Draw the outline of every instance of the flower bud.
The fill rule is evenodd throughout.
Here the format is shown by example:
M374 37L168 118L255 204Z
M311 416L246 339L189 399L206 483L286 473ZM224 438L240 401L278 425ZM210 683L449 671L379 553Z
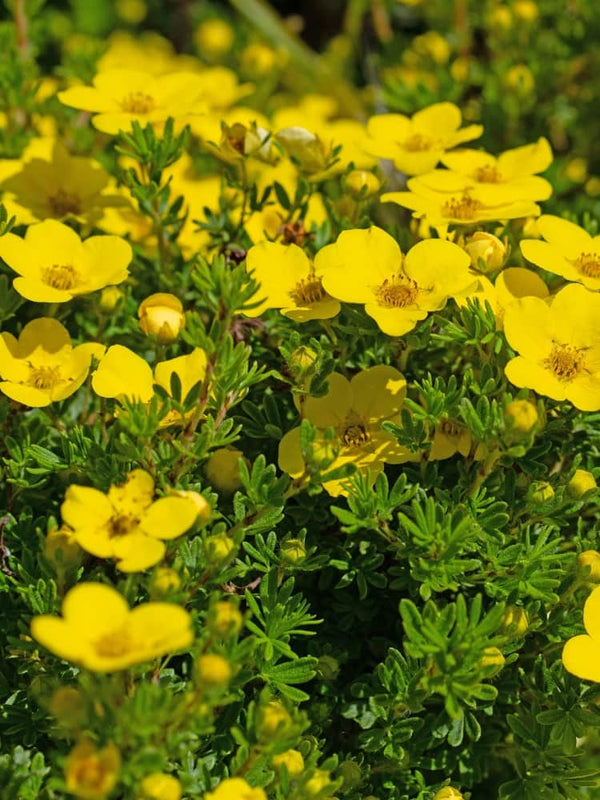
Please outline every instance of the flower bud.
M319 657L316 669L318 678L325 681L334 680L340 672L340 666L338 660L332 656L324 655Z
M532 93L535 87L535 79L530 69L524 64L520 64L512 67L508 70L505 77L506 83L519 96L524 97Z
M301 378L305 377L311 373L318 359L316 352L311 348L304 346L300 346L290 354L288 364L290 370L295 377Z
M597 487L596 481L593 475L589 471L581 469L577 469L567 485L567 488L570 495L574 497L579 498Z
M173 776L159 772L155 772L145 777L142 781L140 786L143 800L180 800L182 793L182 788L180 782Z
M101 291L99 303L101 310L108 313L112 313L116 308L119 303L124 296L123 290L116 286L108 286Z
M65 779L67 792L85 800L103 800L112 790L116 784L120 770L121 760L119 751L113 743L109 743L104 747L98 750L90 740L82 740L71 751L65 760Z
M151 598L161 597L177 590L181 584L181 580L178 574L174 569L167 567L157 567L154 571L150 579L149 591Z
M498 6L489 14L489 25L491 29L509 30L513 24L513 20L511 12L509 8L505 6Z
M537 19L539 12L536 3L531 0L516 0L512 7L515 15L517 17L525 22L532 22Z
M581 573L591 581L595 583L600 583L600 553L594 550L587 550L578 555L577 564Z
M295 564L305 560L307 551L304 543L298 539L290 539L282 543L281 548L281 556L283 560L291 564Z
M484 649L483 654L479 663L482 668L496 667L497 668L490 673L495 675L503 666L505 662L504 656L498 647L488 647ZM486 669L489 677L490 670Z
M363 199L374 196L379 190L381 186L381 182L372 172L364 170L353 170L345 177L345 186L355 199Z
M270 740L284 733L291 726L292 722L291 716L281 701L276 700L272 700L258 710L257 731L257 735L260 740Z
M300 163L301 168L308 173L317 172L325 168L327 161L327 155L322 142L315 134L299 126L294 126L283 129L276 134L276 138L286 152L288 156L296 158Z
M204 550L208 563L212 565L219 565L227 561L235 547L234 540L225 533L219 533L207 537L204 541Z
M194 43L200 54L210 59L219 57L230 51L234 41L234 32L231 26L223 20L218 18L207 20L199 25L196 29L194 35Z
M243 455L242 451L232 448L227 447L218 449L213 452L209 458L205 467L205 474L213 486L217 489L228 492L232 492L242 486L242 482L240 478L238 462Z
M472 267L477 270L484 272L490 272L501 268L506 260L507 250L505 243L491 233L483 232L475 232L464 246L465 250L471 258Z
M328 771L320 769L316 769L312 777L307 782L304 788L309 795L315 795L319 793L327 786L331 783L330 775Z
M76 540L73 531L64 525L59 528L54 528L48 531L45 541L44 553L47 560L58 574L62 574L66 570L78 567L81 562L83 552Z
M304 768L304 760L302 755L298 750L290 749L282 753L274 756L273 756L271 761L272 765L275 769L279 769L284 765L287 769L288 773L291 778L296 777L301 774Z
M555 493L553 487L548 482L540 481L535 481L530 486L527 493L528 499L532 504L539 505L548 502L553 499Z
M504 412L504 417L508 430L513 434L518 434L520 439L530 433L537 424L539 419L537 409L535 405L529 401L525 400L514 400L507 405Z
M586 159L578 157L570 160L567 164L564 171L565 176L571 181L575 183L584 183L587 177L587 173L588 165Z
M86 717L85 701L80 691L73 687L59 687L52 695L50 700L49 709L51 713L57 720L60 725L65 728L74 729L81 727Z
M228 660L217 654L207 654L198 658L196 665L196 676L201 689L210 691L225 688L229 683L232 677L233 672Z
M140 328L146 335L155 337L160 344L169 344L176 340L185 324L185 316L183 312L183 307L180 300L172 294L166 293L156 293L145 299L139 306L138 313L140 320Z
M529 620L528 615L525 609L519 606L508 606L505 610L503 617L503 627L505 631L512 634L516 637L520 637L524 635L528 629L529 625Z
M210 519L212 511L210 504L200 493L192 490L171 490L170 494L174 496L180 497L191 500L194 504L197 510L197 521L203 524L207 522Z
M212 635L225 639L237 635L242 628L243 620L241 613L237 607L232 602L224 601L217 601L210 609L207 618L207 628Z
M263 78L271 73L278 65L280 59L276 51L266 45L259 43L248 45L242 52L240 62L240 69L245 76L255 79Z
M451 786L445 786L436 792L432 800L463 800L463 796L460 791Z
M132 25L137 25L143 21L147 14L148 10L146 3L142 0L116 0L115 5L115 10L118 17L125 22Z

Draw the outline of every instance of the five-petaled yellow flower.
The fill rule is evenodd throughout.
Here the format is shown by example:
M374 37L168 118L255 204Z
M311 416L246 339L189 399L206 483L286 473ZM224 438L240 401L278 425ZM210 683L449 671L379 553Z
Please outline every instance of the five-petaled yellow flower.
M397 169L409 175L416 175L428 172L434 168L447 150L467 141L478 138L483 132L482 125L471 125L460 129L462 118L460 108L446 101L432 105L415 113L412 118L399 114L384 114L371 117L368 123L367 130L371 139L366 148L375 156L392 159Z
M579 282L591 290L600 290L600 236L593 237L582 228L571 222L553 215L542 215L537 221L537 227L545 241L526 239L521 242L521 250L526 259L539 267L561 276L570 281Z
M114 672L188 647L194 641L190 615L186 610L174 604L158 602L144 603L130 610L126 601L114 588L100 583L84 582L72 588L65 596L62 606L62 618L49 615L35 616L31 623L31 633L36 640L58 657L95 672Z
M111 793L117 782L121 766L121 758L119 750L113 742L108 742L104 747L98 748L90 739L82 739L71 751L65 761L65 779L67 792L83 800L103 800Z
M378 365L357 374L350 381L336 372L328 376L329 390L324 397L308 397L303 404L303 414L318 430L317 449L327 428L334 428L335 434L333 445L335 460L327 468L332 470L350 463L355 465L359 472L366 473L368 469L373 480L383 469L384 463L396 464L420 458L398 444L394 436L382 429L381 423L386 420L397 421L406 393L406 382L402 374L390 366ZM280 442L279 451L279 467L293 477L300 477L306 470L301 448L300 427L286 433ZM333 496L348 493L345 479L334 479L323 484L325 489Z
M555 295L551 303L536 297L525 297L513 303L505 312L504 329L508 342L519 355L508 363L505 369L508 380L516 386L532 389L555 400L569 400L577 408L584 411L600 410L600 328L598 324L600 317L600 295L591 292L578 284L569 284Z
M596 587L591 593L584 604L583 618L586 634L578 635L568 640L563 648L562 661L564 666L567 671L582 679L600 683L600 587Z
M323 273L323 287L330 295L346 302L365 304L365 312L373 318L384 333L394 336L400 336L413 329L419 320L424 319L430 311L443 308L449 297L467 288L475 279L469 271L470 257L460 246L444 240L434 239L419 242L404 256L395 240L380 228L372 227L367 230L360 229L343 232L335 243L324 248L317 255L316 264L319 271Z
M59 100L67 106L93 113L92 124L100 131L110 134L116 134L120 131L130 131L132 122L137 121L143 126L148 123L156 125L163 124L170 116L177 120L203 112L206 88L199 74L191 72L175 72L164 75L154 75L144 72L126 69L112 69L101 72L94 77L92 86L75 86L58 93Z
M268 800L265 791L261 788L252 788L242 777L225 778L214 790L205 794L204 800Z
M60 303L69 301L75 296L96 291L107 286L122 283L128 276L128 266L132 258L131 246L123 239L110 235L91 236L84 241L68 226L55 220L47 220L28 227L24 240L11 232L0 238L0 255L12 269L20 275L13 283L14 289L27 299L36 302Z
M103 345L96 343L83 344L73 347L68 331L61 323L51 318L40 318L31 321L24 327L18 339L8 332L0 334L0 391L12 399L30 407L43 407L72 395L84 382L90 369L92 357L100 358L105 349Z
M163 558L166 549L164 541L177 538L191 528L197 517L197 508L193 500L184 497L170 496L154 500L154 481L150 474L137 468L129 473L124 484L111 486L107 494L91 487L72 485L68 488L61 509L63 521L73 529L75 539L84 550L100 558L116 558L118 570L126 572L142 571L156 564Z
M263 242L250 248L247 255L246 263L248 271L260 285L256 295L257 300L263 300L258 307L248 310L248 315L259 316L267 309L279 308L283 314L298 322L319 319L328 319L338 315L340 308L340 303L324 290L323 281L329 267L317 256L314 265L301 248L294 244L286 245L270 242Z

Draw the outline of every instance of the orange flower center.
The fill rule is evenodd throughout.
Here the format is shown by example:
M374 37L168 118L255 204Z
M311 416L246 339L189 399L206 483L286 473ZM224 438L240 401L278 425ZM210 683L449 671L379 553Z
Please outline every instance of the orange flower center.
M445 203L442 208L443 215L447 218L452 218L462 220L476 220L477 212L483 207L481 202L465 194L461 199L454 198Z
M572 345L558 344L554 343L550 355L544 362L544 366L552 371L555 376L559 381L568 382L572 381L584 368L585 360L580 348L573 347Z
M475 180L479 182L490 183L498 183L503 179L497 167L491 164L487 164L476 169L474 173Z
M72 782L73 788L83 788L97 790L103 789L105 783L106 771L100 758L94 755L81 760L74 769Z
M117 514L112 517L108 524L110 538L123 536L131 533L139 526L139 520L131 516L124 514Z
M48 201L53 217L61 218L71 214L77 215L81 213L82 209L82 202L78 195L67 192L60 188L55 195L48 195Z
M41 275L42 281L47 285L58 290L69 291L81 283L79 274L75 268L71 265L61 265L55 264L51 266L44 268Z
M413 280L402 274L393 274L390 279L385 279L383 283L374 291L378 305L388 308L403 308L415 303L419 293L419 288L417 283Z
M370 441L370 435L368 431L367 426L363 420L352 412L346 419L340 429L340 439L345 446L351 448L357 448L363 446Z
M132 638L126 627L123 627L105 634L95 641L93 646L97 654L100 656L109 658L114 657L119 657L131 652L134 647Z
M156 106L153 97L143 92L138 91L136 92L131 92L122 99L120 105L123 112L133 114L147 114L154 110Z
M31 367L31 371L28 383L36 389L45 390L51 389L59 383L61 382L60 367L58 366L39 366L37 367Z
M580 273L586 277L596 278L600 278L600 258L598 254L590 253L581 253L575 262L575 267Z
M439 429L442 434L448 437L456 437L460 435L463 429L458 423L453 420L447 419L440 423Z
M433 143L433 139L428 135L420 133L414 133L405 140L403 144L404 148L405 149L410 152L420 152L432 149Z
M301 306L313 304L323 300L327 295L323 287L321 277L312 274L306 279L302 279L296 283L294 290L290 294L296 305Z

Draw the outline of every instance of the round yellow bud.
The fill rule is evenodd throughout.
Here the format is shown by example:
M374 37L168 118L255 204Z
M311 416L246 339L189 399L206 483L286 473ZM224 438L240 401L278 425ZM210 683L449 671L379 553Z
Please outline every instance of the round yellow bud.
M240 632L243 623L243 619L240 611L232 602L224 601L217 601L210 609L207 618L207 626L210 633L221 638L228 638L234 636Z
M311 348L304 346L300 346L293 351L290 355L288 364L292 374L298 377L304 377L311 373L317 361L318 357L315 351Z
M101 292L99 301L101 310L109 313L113 312L121 300L124 296L123 290L116 286L110 286L103 289Z
M180 800L182 793L182 788L180 783L174 776L159 772L155 772L145 777L141 783L141 788L143 800Z
M483 655L480 660L480 666L485 668L490 667L496 667L494 674L502 668L505 662L505 658L499 648L495 647L488 647L483 650Z
M588 164L586 159L577 157L569 161L565 168L564 174L569 180L575 183L582 183L586 180Z
M149 589L151 597L161 597L177 590L181 584L181 580L179 575L174 569L167 567L157 567L152 574L150 581Z
M304 543L297 539L290 539L281 544L281 558L291 564L295 564L300 562L306 558L307 551Z
M567 485L567 489L572 496L579 498L597 487L596 481L593 475L589 471L581 469L577 469Z
M234 32L232 28L228 23L221 19L217 18L207 20L198 26L194 34L194 42L196 47L201 54L210 58L217 57L229 52L234 42Z
M593 176L585 183L584 189L587 195L591 197L596 197L600 196L600 178Z
M304 760L302 755L298 750L290 749L282 753L272 757L272 764L275 769L279 769L284 765L287 769L289 776L293 778L301 774L304 768Z
M316 769L314 774L307 782L304 788L309 795L315 795L322 791L327 786L331 783L329 771L320 769Z
M197 522L206 523L210 519L212 511L210 504L200 493L192 490L171 490L171 494L174 496L180 497L191 500L194 504L197 510Z
M549 483L541 481L536 481L530 485L528 492L528 499L535 504L541 504L551 501L555 494L553 487Z
M79 566L83 552L76 540L73 531L64 525L59 528L54 528L48 532L45 540L44 553L47 560L58 573L64 572L65 570Z
M525 435L530 433L537 424L539 419L536 406L532 403L526 400L514 400L507 405L505 409L504 416L507 426L511 432Z
M279 131L275 137L289 156L298 160L302 169L308 173L318 172L326 167L328 155L325 147L317 135L306 129L299 126L292 126Z
M73 687L59 687L53 694L50 700L49 708L51 713L57 720L61 726L75 729L80 727L84 722L86 715L84 699L80 691Z
M506 260L507 252L506 245L498 238L491 233L483 232L476 232L470 238L464 247L471 259L471 264L474 269L484 272L494 271L501 268Z
M530 69L524 64L512 66L507 72L505 80L508 86L516 91L517 95L524 96L531 94L535 87L535 79Z
M463 800L463 796L461 792L453 787L449 786L445 786L436 792L432 800Z
M229 492L232 492L242 486L242 482L240 477L238 463L239 459L243 457L242 451L232 448L227 447L215 450L210 456L205 467L205 474L213 486L217 489Z
M578 557L577 562L578 566L583 574L590 580L593 582L600 582L600 552L593 550L583 551Z
M372 172L365 170L353 170L345 177L345 186L355 199L363 199L374 196L378 192L381 187L381 182Z
M225 533L219 533L207 537L204 541L204 549L207 559L210 564L220 564L228 559L235 547L234 540Z
M258 738L264 740L269 740L282 733L289 728L292 722L291 716L281 701L273 700L260 708L258 713L257 732Z
M467 81L469 77L472 60L469 56L457 56L450 66L450 73L453 80L459 83L462 83Z
M147 8L146 3L142 0L116 0L115 5L115 10L118 17L122 20L132 25L136 25L143 21L147 14Z
M525 634L529 627L529 618L525 609L519 606L508 606L505 610L503 617L503 626L506 631L512 633L514 636L519 637Z
M532 22L536 20L538 16L538 8L536 4L533 0L517 0L513 5L513 12L518 18L526 22Z
M512 27L513 23L512 15L510 9L506 6L498 6L490 13L489 18L490 27L493 29L508 30Z
M221 689L226 687L230 682L233 672L229 662L224 658L217 654L207 654L200 657L196 663L196 677L202 689Z
M181 302L175 295L167 293L156 293L145 299L139 306L138 313L140 320L140 328L146 335L155 337L160 344L169 344L176 340L185 324L185 317Z
M253 79L263 78L271 73L278 64L279 60L277 52L270 47L260 43L255 43L245 48L242 52L240 66L243 74Z

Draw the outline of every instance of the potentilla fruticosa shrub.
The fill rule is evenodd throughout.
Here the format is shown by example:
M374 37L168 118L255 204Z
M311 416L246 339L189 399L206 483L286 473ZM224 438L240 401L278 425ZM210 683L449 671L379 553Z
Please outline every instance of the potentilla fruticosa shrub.
M477 800L590 800L600 797L600 563L598 488L600 433L600 165L593 122L598 96L595 3L514 2L347 2L339 33L313 51L299 37L299 18L283 21L262 2L168 4L138 1L63 4L9 0L0 29L0 637L0 796L9 800Z

